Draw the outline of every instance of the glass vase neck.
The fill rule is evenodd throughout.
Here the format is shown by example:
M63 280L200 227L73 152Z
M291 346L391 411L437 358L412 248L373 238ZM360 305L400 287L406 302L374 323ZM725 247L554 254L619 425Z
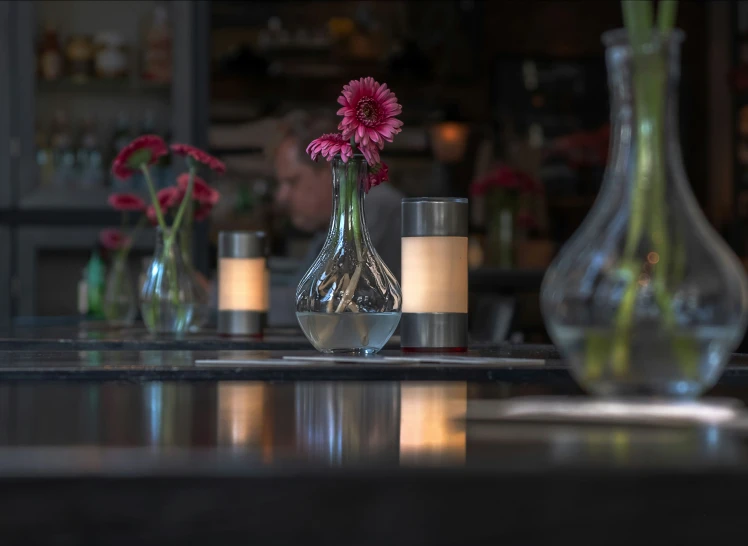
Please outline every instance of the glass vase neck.
M366 227L364 206L365 194L364 187L368 174L368 166L363 156L356 155L345 162L338 156L332 160L332 174L333 196L332 216L328 233L328 239L354 241L359 249L361 245L369 245L369 235Z

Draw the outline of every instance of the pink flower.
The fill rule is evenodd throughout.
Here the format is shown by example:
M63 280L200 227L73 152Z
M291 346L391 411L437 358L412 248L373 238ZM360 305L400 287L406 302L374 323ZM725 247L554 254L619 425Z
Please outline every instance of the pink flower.
M194 220L199 222L204 220L208 218L212 212L213 206L209 204L201 204L195 211L194 216Z
M394 135L402 131L400 127L404 124L394 116L401 113L402 107L398 102L395 94L390 91L386 84L380 84L370 77L353 80L343 88L342 94L338 99L338 103L342 105L337 114L344 117L337 128L343 132L343 138L347 140L353 137L356 143L366 146L373 141L381 150L385 141L391 142Z
M164 141L159 137L155 135L145 135L135 139L121 150L113 162L112 167L112 173L118 178L125 181L129 178L144 165L152 165L158 162L160 158L168 154L168 149Z
M145 201L135 194L127 193L121 193L117 194L113 194L109 197L108 202L115 210L126 212L127 211L144 211L147 207Z
M364 188L365 192L368 193L370 189L377 186L383 182L388 181L388 168L387 164L382 162L376 165L370 169Z
M379 150L376 144L371 142L367 145L359 145L359 149L364 156L366 160L370 167L373 167L377 165L381 162L380 157Z
M183 197L182 191L177 187L168 187L159 191L157 195L158 205L163 215L166 214L169 209L180 203ZM153 225L157 225L158 219L155 208L152 204L146 211L147 218L151 223Z
M311 142L305 151L315 162L320 155L328 161L331 161L339 153L344 164L352 157L353 151L350 142L340 134L336 133L325 134Z
M225 173L226 169L225 164L220 160L198 148L187 144L182 144L176 143L171 145L172 151L176 154L185 157L189 157L196 161L205 165L214 171L220 174Z
M119 229L105 229L100 232L99 239L102 246L108 250L118 250L131 244L131 237L125 236Z
M193 183L193 199L201 204L213 206L217 203L220 198L220 193L209 186L202 178L195 176ZM186 192L189 181L189 173L183 173L178 178L176 182L183 196Z

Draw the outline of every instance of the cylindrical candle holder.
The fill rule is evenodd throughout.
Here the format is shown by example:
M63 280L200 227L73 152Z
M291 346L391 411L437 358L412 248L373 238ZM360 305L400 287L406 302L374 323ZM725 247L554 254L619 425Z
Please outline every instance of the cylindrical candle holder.
M407 198L402 200L402 281L403 305L400 326L401 346L404 351L466 351L468 343L468 200L464 198Z
M269 298L269 276L267 268L266 235L262 232L251 232L234 231L230 232L220 232L218 250L218 333L222 335L238 335L261 336L266 322Z

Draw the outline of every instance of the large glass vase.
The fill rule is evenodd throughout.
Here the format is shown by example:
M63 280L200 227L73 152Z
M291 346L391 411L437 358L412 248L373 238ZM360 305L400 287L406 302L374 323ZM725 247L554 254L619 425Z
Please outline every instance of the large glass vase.
M694 197L684 170L679 140L677 101L682 33L677 31L666 37L655 34L645 46L633 52L623 30L604 34L611 104L611 141L609 162L598 198L583 224L561 251L544 277L541 299L543 314L551 337L569 361L574 378L590 392L602 395L660 395L687 398L697 396L717 381L733 348L741 341L746 323L747 286L744 271L736 257L707 221Z
M326 240L320 253L297 287L296 298L297 319L304 333L316 349L326 353L373 354L381 349L396 329L401 314L402 294L398 282L373 247L366 224L364 208L364 184L368 175L367 163L362 156L355 156L345 163L338 157L332 160L333 212Z

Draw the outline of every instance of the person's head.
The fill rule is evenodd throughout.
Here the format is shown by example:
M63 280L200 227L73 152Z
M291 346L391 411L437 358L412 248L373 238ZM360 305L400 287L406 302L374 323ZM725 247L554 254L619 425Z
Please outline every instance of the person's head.
M278 184L275 194L276 203L286 211L295 227L303 231L312 232L323 229L327 226L331 213L332 205L330 164L324 160L314 163L304 151L309 143L323 134L337 132L333 116L317 116L303 112L293 112L282 119L279 141L272 152L276 177Z

